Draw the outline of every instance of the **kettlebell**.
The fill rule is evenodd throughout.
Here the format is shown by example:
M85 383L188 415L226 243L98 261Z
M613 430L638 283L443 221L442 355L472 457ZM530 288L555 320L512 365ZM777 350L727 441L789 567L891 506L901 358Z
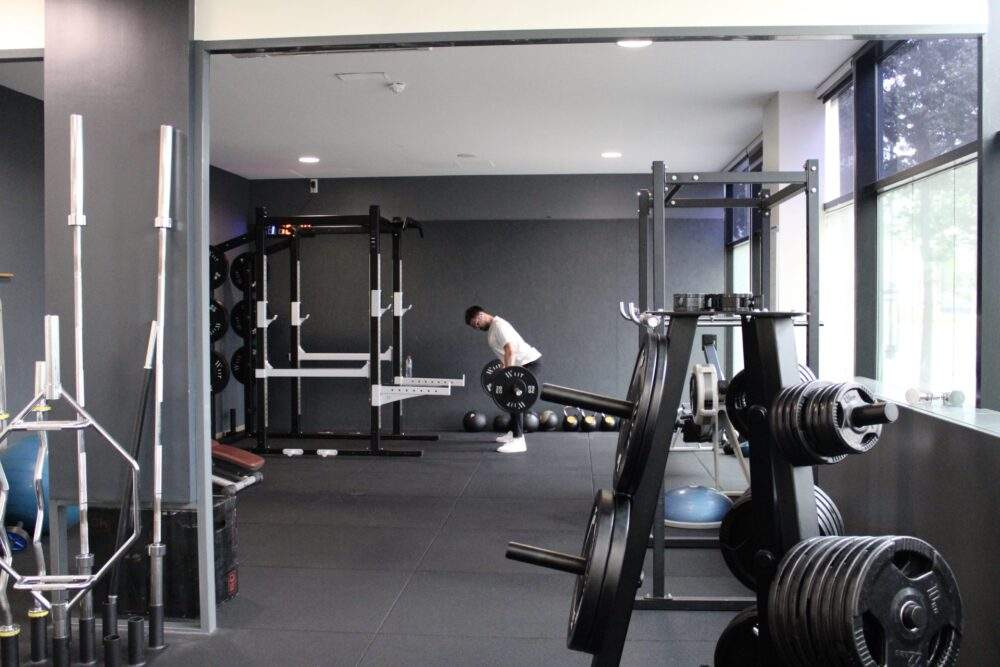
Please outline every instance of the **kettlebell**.
M525 432L530 433L537 431L540 426L540 419L538 414L532 411L524 413L523 419L524 421L524 428Z
M480 432L485 430L488 424L487 417L481 413L474 411L468 411L463 418L463 426L465 431L470 432Z
M570 414L565 407L564 409L564 416L562 422L562 430L568 432L574 432L580 430L580 420L578 416L574 414Z
M603 415L599 415L599 427L601 431L613 431L617 429L618 425L618 418L612 415L601 414Z
M493 429L498 433L505 433L511 430L511 416L507 413L500 413L493 419Z
M581 424L581 430L585 432L592 432L597 430L599 425L597 416L584 414Z

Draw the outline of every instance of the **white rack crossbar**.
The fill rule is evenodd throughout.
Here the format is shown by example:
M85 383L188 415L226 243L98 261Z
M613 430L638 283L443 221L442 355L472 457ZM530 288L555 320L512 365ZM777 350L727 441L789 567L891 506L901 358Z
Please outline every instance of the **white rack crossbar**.
M299 345L298 352L300 361L369 361L369 354L364 352L356 353L335 353L313 352L307 352ZM386 350L379 355L380 361L387 362L392 361L392 346L389 346Z

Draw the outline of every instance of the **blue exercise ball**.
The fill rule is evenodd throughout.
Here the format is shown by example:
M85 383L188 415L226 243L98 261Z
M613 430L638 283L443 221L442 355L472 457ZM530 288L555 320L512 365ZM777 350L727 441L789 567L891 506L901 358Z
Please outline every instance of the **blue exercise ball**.
M718 527L734 502L719 490L697 485L689 485L668 490L664 493L665 511L665 525L676 528L707 529Z
M8 525L16 525L19 521L30 534L34 530L36 511L34 485L34 466L39 444L38 434L31 434L9 445L0 455L0 462L7 477L10 488L4 522ZM48 531L50 513L48 508L49 488L49 467L47 458L43 466L42 483L45 502L45 515L43 523L43 531ZM70 507L67 513L67 523L71 526L79 522L78 507Z

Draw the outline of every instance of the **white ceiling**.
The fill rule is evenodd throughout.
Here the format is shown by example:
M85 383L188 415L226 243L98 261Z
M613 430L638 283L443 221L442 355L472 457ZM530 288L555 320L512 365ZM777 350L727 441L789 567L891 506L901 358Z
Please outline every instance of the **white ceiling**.
M719 169L760 132L763 106L774 91L810 91L861 45L848 40L790 41L661 42L644 49L624 49L612 44L578 44L439 48L427 51L370 52L243 58L225 55L213 56L211 78L211 163L248 178L345 177L467 174L636 173L648 171L651 161L663 159L674 168L689 170ZM4 63L0 65L0 84L41 98L41 63ZM384 72L387 78L345 83L334 75L346 72ZM299 164L297 157L308 154L322 158L318 165ZM393 94L387 84L397 80L407 84L402 94ZM611 150L623 152L622 159L603 159L599 154Z
M43 65L41 60L35 61L22 61L0 62L0 85L42 100L43 94Z
M612 44L578 44L439 48L435 50L242 58L216 55L212 62L212 164L250 178L339 177L480 174L634 173L647 171L654 159L685 169L719 169L760 132L763 106L772 92L812 90L861 45L856 41L803 41L660 42L644 49L625 49ZM342 72L385 72L389 79L344 83L334 76ZM302 165L296 157L307 154L322 158L318 165ZM406 90L397 96L386 85L391 81L405 81ZM620 160L603 159L599 154L612 149L624 153ZM457 159L459 153L474 154L476 159Z

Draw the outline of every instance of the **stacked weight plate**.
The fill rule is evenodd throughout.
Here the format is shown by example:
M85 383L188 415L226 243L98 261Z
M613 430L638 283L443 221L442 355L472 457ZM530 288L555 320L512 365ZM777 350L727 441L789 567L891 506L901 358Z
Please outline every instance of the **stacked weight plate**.
M727 413L733 425L744 439L749 437L749 424L746 413L751 404L749 392L749 378L747 373L744 369L732 377L726 389L725 396ZM802 383L816 380L816 376L808 366L799 364L799 378Z
M768 618L771 638L783 665L955 665L961 636L962 605L955 578L945 560L928 543L913 537L886 536L878 537L816 537L797 543L780 562L768 598Z
M769 416L772 433L784 457L794 465L834 464L850 455L865 453L878 443L883 423L893 421L897 413L895 406L876 402L873 396L862 386L852 383L831 383L819 381L808 381L782 389L775 399Z

